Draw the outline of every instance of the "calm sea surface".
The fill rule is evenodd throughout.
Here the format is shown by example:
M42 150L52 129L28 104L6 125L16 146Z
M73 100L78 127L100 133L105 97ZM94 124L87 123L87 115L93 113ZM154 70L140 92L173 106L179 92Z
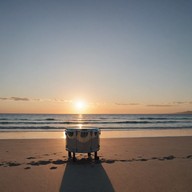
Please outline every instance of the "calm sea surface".
M102 130L154 130L177 129L192 129L192 115L124 115L126 114L120 115L105 115L107 114L99 115L95 115L91 114L87 115L58 115L52 114L54 115L48 114L0 114L0 132L7 131L62 131L66 128L81 127L96 127Z

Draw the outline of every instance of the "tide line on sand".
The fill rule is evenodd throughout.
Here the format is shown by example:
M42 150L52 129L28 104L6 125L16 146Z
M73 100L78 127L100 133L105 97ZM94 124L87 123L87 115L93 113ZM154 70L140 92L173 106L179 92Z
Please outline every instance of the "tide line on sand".
M166 137L185 136L192 136L192 129L168 129L164 130L107 130L109 131L103 130L102 129L100 137L103 138L133 138L152 137ZM24 132L20 131L16 132L6 131L8 132L5 131L1 132L0 133L0 139L52 139L65 138L65 133L63 132L52 132L54 131L47 132L43 131L37 132L26 131Z

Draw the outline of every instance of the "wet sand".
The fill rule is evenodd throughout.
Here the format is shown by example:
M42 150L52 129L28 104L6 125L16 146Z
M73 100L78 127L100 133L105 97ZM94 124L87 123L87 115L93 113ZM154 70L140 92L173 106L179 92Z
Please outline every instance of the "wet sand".
M125 138L101 139L101 149L98 153L100 160L88 159L86 154L77 154L77 162L68 159L65 149L65 139L8 139L0 140L0 191L48 191L63 191L67 192L80 191L117 191L122 192L133 191L135 192L140 191L144 192L165 191L169 192L174 191L183 191L188 192L192 191L192 137L165 137L157 138Z
M192 129L171 129L159 130L155 130L151 129L151 130L107 130L102 130L101 133L100 138L131 138L150 137L163 137L192 136ZM65 138L65 132L60 131L56 132L52 131L39 131L41 132L33 131L35 132L27 131L4 131L0 132L0 139L56 139L60 138L61 139Z

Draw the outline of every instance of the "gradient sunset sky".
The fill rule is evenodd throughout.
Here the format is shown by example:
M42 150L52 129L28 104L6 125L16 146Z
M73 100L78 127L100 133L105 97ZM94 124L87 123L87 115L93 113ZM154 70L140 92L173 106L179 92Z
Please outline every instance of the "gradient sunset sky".
M0 113L78 113L77 109L73 104L80 100L86 104L81 112L86 113L170 113L174 112L192 110L192 0L187 0L68 0L0 0Z

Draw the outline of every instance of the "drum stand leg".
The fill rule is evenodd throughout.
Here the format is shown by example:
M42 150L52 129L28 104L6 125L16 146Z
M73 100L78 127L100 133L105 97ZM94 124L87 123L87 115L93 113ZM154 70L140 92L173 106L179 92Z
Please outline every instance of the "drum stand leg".
M73 152L73 161L76 161L75 152Z
M88 153L88 158L91 158L91 153Z
M99 160L99 157L97 156L97 152L95 152L95 160Z
M71 158L71 153L72 152L68 151L68 158Z

